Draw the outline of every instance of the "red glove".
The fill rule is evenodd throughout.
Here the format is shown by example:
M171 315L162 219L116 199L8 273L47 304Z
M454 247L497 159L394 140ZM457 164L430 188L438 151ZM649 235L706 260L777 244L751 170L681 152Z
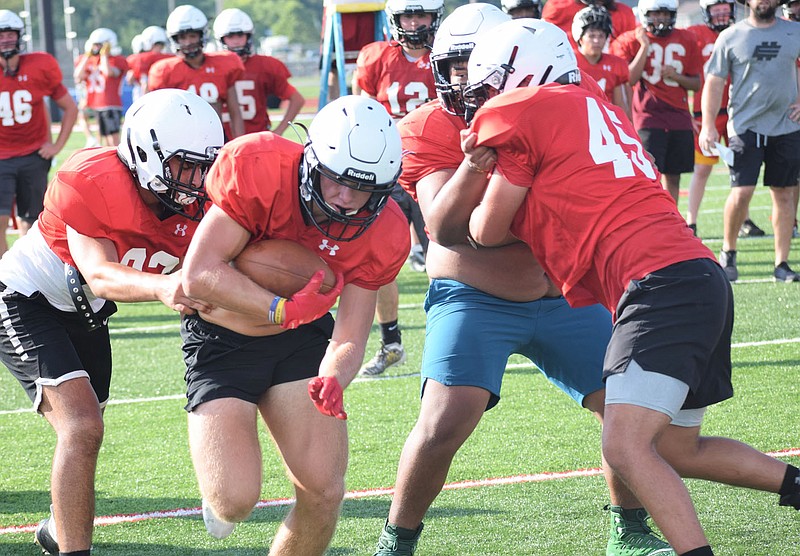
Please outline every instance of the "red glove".
M336 377L328 376L322 377L318 376L311 379L308 384L308 390L310 398L316 407L322 414L344 420L348 419L343 407L343 390Z
M327 294L319 292L323 284L324 271L320 270L314 274L306 285L289 299L278 305L282 305L279 310L282 314L277 324L286 329L293 329L322 317L334 304L344 285L342 273L336 273L336 283Z

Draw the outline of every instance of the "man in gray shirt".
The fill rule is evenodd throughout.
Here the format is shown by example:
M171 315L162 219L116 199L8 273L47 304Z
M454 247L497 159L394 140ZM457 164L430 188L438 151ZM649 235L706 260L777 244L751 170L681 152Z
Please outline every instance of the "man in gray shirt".
M800 172L800 102L797 60L800 55L800 26L775 17L779 0L746 0L750 10L747 18L720 33L709 61L702 97L702 127L699 137L700 147L711 150L719 136L714 124L719 109L726 78L731 77L728 130L731 148L735 156L730 171L732 189L724 209L724 237L720 261L730 281L737 280L736 251L737 233L747 214L747 210L755 189L761 165L765 165L764 184L770 187L772 202L772 223L774 230L775 268L773 276L776 281L789 282L800 281L800 275L792 270L788 264L794 217L794 199L798 192L798 176Z

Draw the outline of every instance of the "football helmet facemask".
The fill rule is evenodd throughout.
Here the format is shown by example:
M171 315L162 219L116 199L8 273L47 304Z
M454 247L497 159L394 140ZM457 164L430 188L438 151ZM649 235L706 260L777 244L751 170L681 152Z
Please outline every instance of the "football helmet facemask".
M597 5L592 5L579 11L574 17L572 27L572 35L574 40L578 44L586 31L590 29L598 29L604 32L608 36L612 36L613 32L612 21L609 13L604 7Z
M386 204L400 174L402 150L399 133L386 109L374 99L355 95L339 97L322 108L312 121L299 170L301 205L306 221L312 224L327 237L339 241L350 241L362 235L376 219ZM367 202L359 209L347 211L328 203L323 196L320 180L322 175L342 186L371 194Z
M705 24L714 31L718 33L735 23L735 4L734 0L700 0L700 6ZM726 18L715 18L711 15L711 6L718 5L728 5L730 8L730 15Z
M13 44L10 42L0 45L0 56L8 60L22 51L22 37L24 33L24 24L21 18L15 13L9 10L0 10L0 31L15 31L17 34L17 39Z
M175 89L162 89L147 93L135 101L126 113L121 132L121 142L117 149L118 156L132 173L140 186L152 192L169 211L193 220L200 220L204 213L204 205L208 199L204 184L206 174L224 141L222 124L215 110L200 97L187 91ZM176 173L169 164L176 159L181 162Z
M639 19L642 24L652 35L661 37L670 35L676 25L678 6L678 0L640 0L637 7L639 15ZM665 23L656 22L651 13L659 11L669 12L671 18Z
M412 48L419 48L429 45L436 33L443 14L443 0L388 0L385 9L390 28L392 38L399 43ZM421 14L426 12L432 16L430 26L421 26L414 30L404 30L400 22L400 16L405 15Z
M792 9L792 6L796 6L800 0L793 0L788 2L784 3L783 8L784 17L788 20L798 22L800 22L800 13L796 12Z
M541 12L539 0L502 0L501 3L502 9L505 13L510 15L513 10L528 8L533 10L532 18L541 18Z
M465 83L453 84L450 77L451 64L457 60L466 63L480 35L503 22L510 21L510 17L491 4L481 3L471 3L460 6L444 19L436 34L430 58L438 98L443 108L450 114L464 117L466 110L463 94Z
M181 53L187 58L193 58L201 55L207 42L207 27L208 21L205 15L196 7L189 5L182 5L175 8L169 15L166 25L166 31L173 43L173 47L176 53ZM179 41L180 35L191 31L197 32L201 35L199 41L182 47Z
M216 18L213 25L213 32L220 49L231 51L244 58L253 54L253 38L254 26L252 20L246 13L239 9L232 8L223 10ZM226 36L237 33L244 33L247 37L247 41L243 47L233 48L226 45L223 40Z
M468 70L469 84L465 93L465 102L467 106L467 122L489 98L522 85L537 86L553 82L564 84L580 84L580 75L576 56L565 32L553 24L538 19L522 18L502 23L481 36L469 59Z

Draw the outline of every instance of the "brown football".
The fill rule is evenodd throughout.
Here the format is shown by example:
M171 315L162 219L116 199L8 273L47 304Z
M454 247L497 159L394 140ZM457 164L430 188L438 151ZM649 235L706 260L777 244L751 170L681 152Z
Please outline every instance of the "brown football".
M234 267L262 287L282 297L288 298L305 286L316 271L325 270L325 275L321 292L326 293L336 284L335 275L321 257L307 248L293 241L281 239L268 239L251 243L234 259Z

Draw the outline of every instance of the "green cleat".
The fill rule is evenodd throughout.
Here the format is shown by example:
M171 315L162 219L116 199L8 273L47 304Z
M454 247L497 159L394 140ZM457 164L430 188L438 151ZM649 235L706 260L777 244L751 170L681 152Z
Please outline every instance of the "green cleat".
M610 510L611 522L611 529L607 549L606 556L677 556L669 544L654 534L647 522L649 515L644 508L630 509L624 509L619 506L610 505L605 508Z
M403 529L389 524L387 519L378 541L377 550L373 556L413 556L420 535L424 525L422 522L416 530ZM399 535L404 537L403 539Z

